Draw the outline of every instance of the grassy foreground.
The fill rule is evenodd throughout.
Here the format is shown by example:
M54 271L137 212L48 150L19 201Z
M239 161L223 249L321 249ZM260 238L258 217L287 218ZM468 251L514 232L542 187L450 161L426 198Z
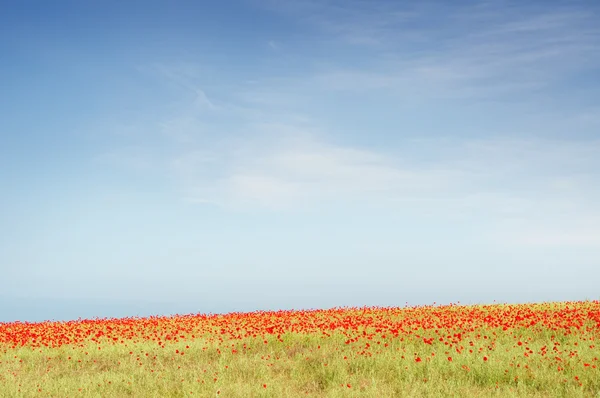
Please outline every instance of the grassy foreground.
M377 397L466 396L600 397L600 301L517 305L461 306L457 305L404 308L343 308L327 310L263 312L140 318L83 320L70 322L0 323L0 397L176 397L191 396L214 397L341 397L354 396Z

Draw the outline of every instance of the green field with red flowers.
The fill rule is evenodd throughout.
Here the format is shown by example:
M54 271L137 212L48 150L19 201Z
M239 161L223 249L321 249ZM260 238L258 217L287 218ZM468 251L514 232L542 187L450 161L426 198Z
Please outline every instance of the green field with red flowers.
M377 397L465 396L600 397L600 301L516 305L438 306L395 308L341 308L322 310L263 312L140 318L106 319L34 323L0 323L0 397L167 397L201 396L206 397L337 397L354 396Z

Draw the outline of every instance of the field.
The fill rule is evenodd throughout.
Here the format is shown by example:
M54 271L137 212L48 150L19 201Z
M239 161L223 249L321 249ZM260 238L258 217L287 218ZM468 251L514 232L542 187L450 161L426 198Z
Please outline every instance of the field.
M600 301L517 305L437 306L394 308L340 308L324 310L238 313L219 315L188 315L167 317L81 320L68 322L0 323L0 397L173 397L195 396L208 397L345 397L354 396L377 397L466 396L600 397Z

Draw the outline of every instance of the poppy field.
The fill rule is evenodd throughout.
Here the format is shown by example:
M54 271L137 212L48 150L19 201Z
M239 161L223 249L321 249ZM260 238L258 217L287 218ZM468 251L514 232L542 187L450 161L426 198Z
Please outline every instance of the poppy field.
M30 323L24 322L0 323L0 397L179 397L190 396L213 397L342 397L351 396L382 397L461 396L600 397L600 301L508 305L504 304L469 306L455 304L442 306L338 308L321 310L182 315L161 317L79 320L75 321Z

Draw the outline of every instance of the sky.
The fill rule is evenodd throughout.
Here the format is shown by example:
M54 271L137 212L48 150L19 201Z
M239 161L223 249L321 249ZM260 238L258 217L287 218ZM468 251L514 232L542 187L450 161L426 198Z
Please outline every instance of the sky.
M0 322L264 310L370 306L581 300L600 298L600 27L600 3L593 1L438 1L406 2L387 0L73 1L8 1L0 7Z

